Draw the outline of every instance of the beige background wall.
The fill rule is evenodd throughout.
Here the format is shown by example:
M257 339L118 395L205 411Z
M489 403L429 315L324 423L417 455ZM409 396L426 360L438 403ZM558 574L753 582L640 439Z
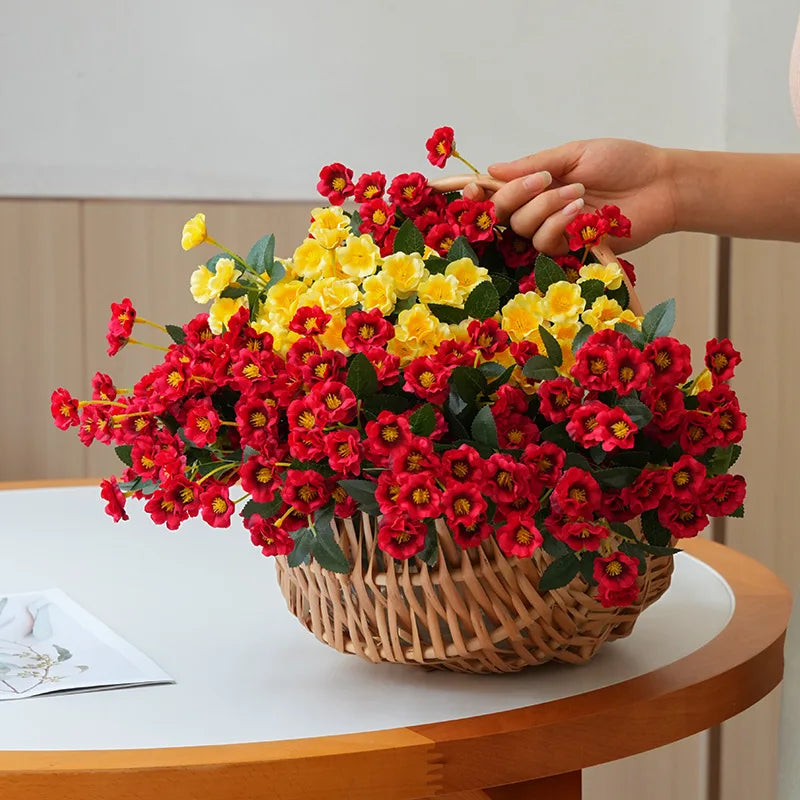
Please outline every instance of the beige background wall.
M213 237L245 253L252 241L267 232L275 232L280 256L289 254L307 229L309 203L186 203L155 201L0 200L3 287L0 296L0 410L4 423L0 437L0 480L105 475L118 468L113 453L97 444L87 451L74 436L54 429L49 412L49 393L60 384L77 394L84 394L95 371L109 372L120 385L130 385L158 356L150 350L129 346L113 360L104 355L109 303L129 295L140 315L158 322L179 323L198 311L188 292L189 273L207 254L185 253L178 247L182 223L199 209L205 211ZM740 468L748 478L749 496L745 521L730 521L720 533L734 546L761 559L795 587L800 573L791 507L796 470L793 455L800 445L796 400L800 359L795 344L793 309L800 246L734 241L731 248L730 333L744 357L735 385L750 421ZM586 771L586 800L638 800L645 790L649 800L769 800L774 797L778 692L723 727L720 746L709 733L618 763ZM641 296L646 307L674 295L679 306L676 333L693 347L695 369L701 367L705 340L717 332L719 285L717 239L697 234L676 234L662 239L629 256L638 269ZM714 790L717 752L721 754L719 791ZM158 343L160 333L146 329L141 337Z

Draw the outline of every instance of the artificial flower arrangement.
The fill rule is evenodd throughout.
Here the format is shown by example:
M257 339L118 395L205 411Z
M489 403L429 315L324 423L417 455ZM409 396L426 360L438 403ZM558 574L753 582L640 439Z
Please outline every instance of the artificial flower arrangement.
M338 530L364 513L376 522L378 550L413 571L432 569L440 555L441 524L458 547L470 553L492 540L511 561L547 554L537 590L546 594L579 578L604 608L635 604L647 558L669 556L676 540L697 535L713 516L742 516L745 480L728 472L738 457L746 419L728 382L740 357L727 339L707 343L704 369L692 379L689 348L671 336L675 302L661 303L642 317L629 308L633 269L627 262L596 263L591 249L607 237L630 236L630 223L614 205L581 215L568 227L571 254L553 259L537 253L529 242L497 224L492 203L435 192L421 173L400 174L389 183L380 171L361 175L354 183L353 171L336 162L321 170L318 189L330 206L312 209L309 235L288 259L275 258L273 235L262 237L243 258L211 239L202 213L187 221L181 239L185 251L207 242L221 249L191 275L191 293L210 308L183 325L156 326L172 339L159 363L125 393L104 373L94 376L92 400L77 400L61 387L52 394L52 416L60 429L75 426L83 443L112 443L126 469L101 484L108 514L126 520L125 499L139 498L154 521L172 530L198 514L213 527L228 527L235 512L264 555L286 557L289 569L311 564L345 577L353 568L353 552L344 552ZM134 325L148 324L127 299L113 305L107 337L111 356L133 342ZM451 128L440 128L428 142L428 160L440 167L457 154ZM358 210L342 209L352 197Z

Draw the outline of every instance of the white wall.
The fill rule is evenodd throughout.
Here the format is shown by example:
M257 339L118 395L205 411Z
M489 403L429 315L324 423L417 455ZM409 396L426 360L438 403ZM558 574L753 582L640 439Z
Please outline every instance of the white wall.
M729 47L727 67L727 104L725 120L727 150L738 151L800 152L800 134L791 109L788 78L790 54L800 11L800 4L795 0L729 0Z
M713 148L726 145L725 69L727 64L728 4L739 0L628 0L573 0L569 3L516 0L451 2L368 0L201 3L160 0L121 3L110 0L3 0L0 30L0 196L28 196L304 199L312 197L319 166L340 159L358 171L378 168L390 173L428 168L423 143L435 125L452 124L461 150L479 166L573 138L612 134L684 147ZM755 59L771 57L787 33L783 27L771 39L751 38Z

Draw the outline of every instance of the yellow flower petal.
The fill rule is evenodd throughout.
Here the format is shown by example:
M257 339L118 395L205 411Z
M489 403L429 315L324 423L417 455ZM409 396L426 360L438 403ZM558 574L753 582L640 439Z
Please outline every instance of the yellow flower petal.
M206 241L207 235L205 217L204 213L198 213L184 224L182 234L181 245L184 250L189 250Z

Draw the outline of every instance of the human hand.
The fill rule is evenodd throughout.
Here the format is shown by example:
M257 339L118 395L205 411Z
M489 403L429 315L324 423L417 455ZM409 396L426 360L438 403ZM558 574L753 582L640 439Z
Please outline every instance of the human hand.
M619 252L636 248L657 236L676 229L676 190L669 163L669 151L639 142L620 139L594 139L573 142L506 163L497 163L488 168L490 175L506 184L493 193L473 183L464 188L464 196L477 201L491 195L499 223L508 225L520 235L532 240L537 250L553 255L565 254L568 250L564 229L579 213L609 204L617 205L632 222L632 237L614 239L614 249Z

